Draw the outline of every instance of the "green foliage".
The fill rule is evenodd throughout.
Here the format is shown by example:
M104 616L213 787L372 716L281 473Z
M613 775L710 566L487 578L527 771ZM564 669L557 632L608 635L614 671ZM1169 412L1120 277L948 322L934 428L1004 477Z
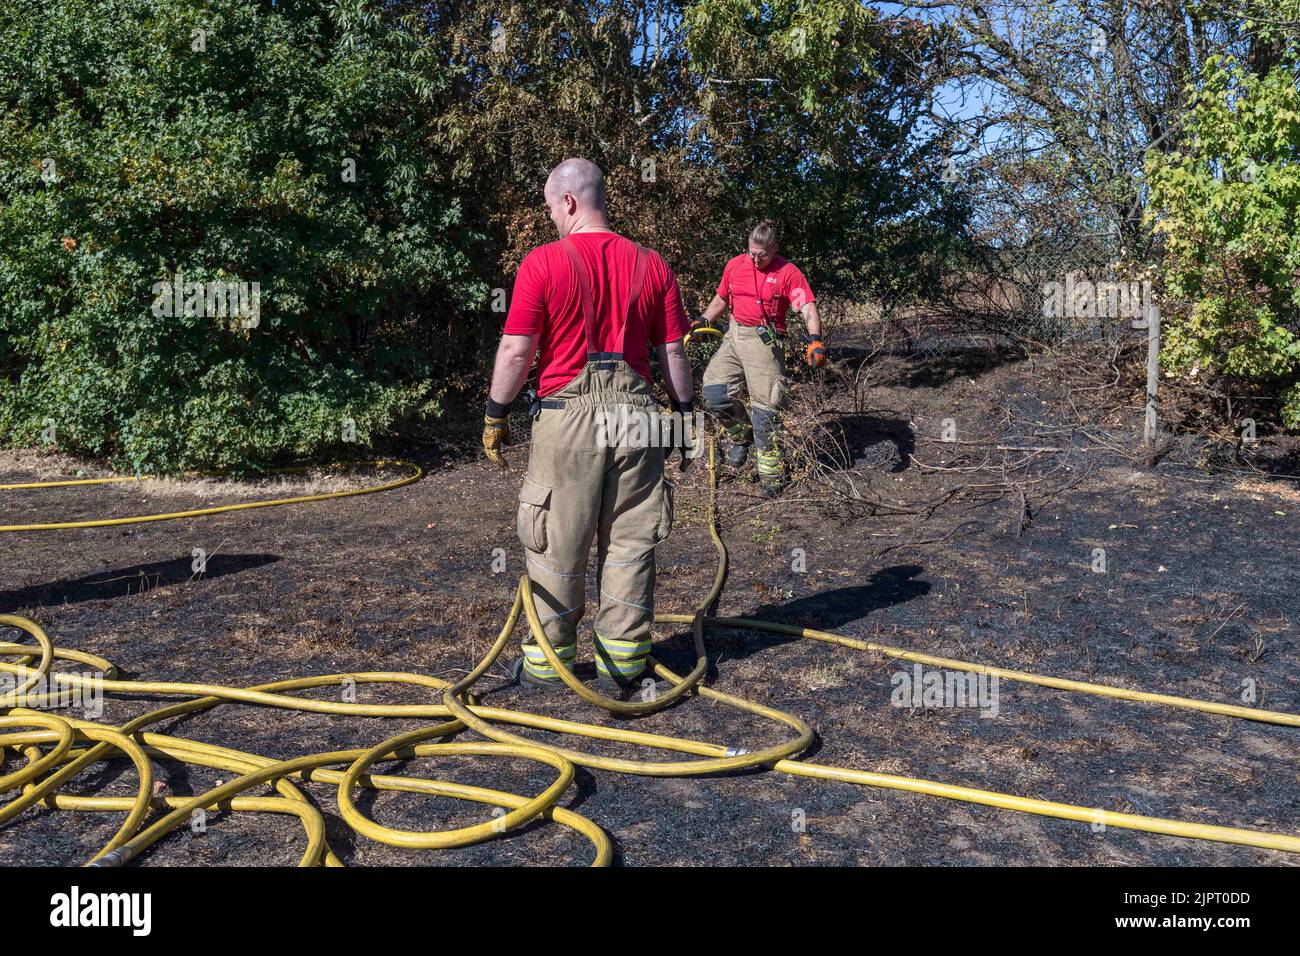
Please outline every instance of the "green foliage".
M679 273L689 306L707 303L723 262L743 249L747 228L764 216L782 224L784 250L802 264L820 294L876 295L893 304L926 286L965 209L961 197L939 182L947 144L924 124L935 79L926 70L951 44L945 32L905 19L886 20L854 0L809 3L714 0L649 5L630 0L429 4L411 0L77 0L52 5L21 0L0 7L0 444L38 445L52 423L58 449L152 470L257 471L285 459L345 455L480 399L501 319L497 307L524 252L554 236L540 193L548 170L566 156L586 155L605 169L613 226L662 252ZM157 297L179 277L190 283L259 283L259 318L198 312L184 287L174 314ZM347 422L355 423L356 447L340 447ZM347 158L356 159L356 182L342 177Z
M59 449L158 472L195 468L248 472L281 460L340 451L346 421L354 422L357 446L372 445L398 420L436 414L428 350L409 327L417 304L482 297L465 252L475 239L464 231L440 153L424 148L428 119L440 109L450 74L414 26L380 15L378 2L260 4L242 0L77 0L53 5L23 2L0 13L0 443L38 445L44 424L53 423ZM157 283L171 284L178 272L186 282L258 282L261 302L256 328L244 315L157 315ZM356 182L344 181L344 158L356 159Z
M688 138L691 123L698 113L672 4L655 7L626 0L593 0L547 5L524 0L503 0L495 3L468 3L456 8L455 16L439 24L438 38L459 72L462 91L436 125L432 135L440 148L455 156L457 181L475 220L488 229L496 256L486 264L493 285L509 288L513 270L529 249L556 238L541 196L547 172L565 157L579 155L594 160L604 171L612 227L662 252L689 289L693 277L702 285L718 281L710 262L707 271L699 270L699 250L728 241L727 224L719 221L720 171L693 155Z
M586 155L605 169L613 226L662 251L680 276L689 306L709 302L723 262L744 249L747 231L759 219L772 218L781 225L783 249L802 265L819 294L874 295L898 300L926 284L925 258L950 236L964 214L959 195L940 182L946 144L922 123L932 86L923 69L947 43L945 34L909 21L884 21L856 0L813 3L716 0L650 5L618 0L592 0L554 5L505 0L495 5L465 4L443 33L450 59L461 67L466 92L437 126L439 141L458 157L457 170L502 253L496 265L503 281L528 248L553 236L540 194L547 171L563 155Z
M1243 388L1281 400L1280 420L1289 428L1300 427L1300 218L1300 72L1291 60L1258 77L1242 69L1233 59L1210 59L1192 103L1186 145L1178 155L1152 155L1148 162L1152 216L1165 242L1164 285L1174 307L1167 309L1162 363L1174 374L1223 380L1230 393Z

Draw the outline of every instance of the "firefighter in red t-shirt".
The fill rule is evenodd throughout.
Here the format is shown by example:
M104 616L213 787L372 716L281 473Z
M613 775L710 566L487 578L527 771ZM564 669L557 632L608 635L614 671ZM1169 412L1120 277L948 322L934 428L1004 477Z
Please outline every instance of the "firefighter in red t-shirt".
M651 387L650 346L655 347L676 418L672 432L685 464L691 435L684 431L693 407L692 382L682 340L689 328L676 279L662 257L613 232L606 219L603 173L587 159L568 159L551 171L543 193L561 240L532 249L520 265L496 360L487 407L483 444L488 458L500 464L508 407L518 394L538 353L538 399L534 406L528 474L519 493L517 525L532 589L546 637L570 672L576 653L576 626L584 614L586 566L593 539L597 545L599 608L595 620L598 683L609 696L624 696L639 683L650 651L656 546L668 536L672 521L672 485L664 479L663 420ZM521 684L556 687L562 680L530 636L516 671Z
M732 318L721 345L703 375L701 393L706 407L721 418L730 443L726 451L726 461L737 469L745 464L750 443L756 444L757 470L764 495L775 496L785 485L784 468L778 440L780 417L787 400L783 337L786 332L786 312L792 307L801 313L805 326L805 359L811 367L823 367L826 356L814 294L799 268L779 255L774 224L764 220L749 233L748 252L728 261L715 295L696 327L714 322L730 305ZM741 395L747 391L751 412L747 417Z

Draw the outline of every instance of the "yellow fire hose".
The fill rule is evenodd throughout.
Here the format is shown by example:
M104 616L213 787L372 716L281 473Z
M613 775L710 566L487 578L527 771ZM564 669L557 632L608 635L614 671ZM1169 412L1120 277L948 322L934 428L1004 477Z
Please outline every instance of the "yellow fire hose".
M133 516L70 522L0 526L0 532L43 531L103 527L204 516L251 509L314 502L369 494L396 489L414 483L422 477L422 469L408 461L379 460L367 463L378 467L399 466L408 469L409 474L404 478L375 486L332 492L238 503L155 515ZM154 476L140 475L58 481L0 484L0 491L113 484L154 480ZM297 469L283 469L279 474Z
M10 749L27 761L0 779L0 793L19 792L0 808L0 826L36 804L59 810L126 814L114 837L91 858L90 865L122 865L207 810L296 815L307 837L300 865L343 865L326 842L323 816L300 787L304 781L336 785L339 814L360 835L390 845L428 850L465 846L491 839L540 818L553 821L584 835L594 847L593 865L608 865L614 853L610 839L596 823L558 805L578 766L649 776L697 776L764 766L794 775L918 793L1092 824L1300 853L1300 836L1127 814L918 779L795 760L813 741L814 731L799 717L701 685L706 665L703 632L708 625L753 629L811 639L897 659L1129 701L1156 704L1288 726L1300 726L1300 716L1010 670L909 651L806 628L742 618L706 616L725 580L727 552L716 526L714 448L711 442L707 524L719 558L712 588L693 615L658 614L656 623L691 623L698 662L685 678L654 661L654 672L674 686L653 702L618 702L585 688L560 662L541 629L527 577L522 577L510 612L493 647L470 673L454 684L431 676L400 672L365 672L296 678L248 688L196 683L123 681L111 662L85 652L56 647L35 621L0 614L0 624L23 632L35 643L0 642L0 671L18 676L19 684L0 698L0 756ZM793 732L788 740L751 752L702 741L584 723L482 705L469 692L510 643L522 612L548 661L581 699L617 714L649 714L692 692L783 725ZM146 729L152 725L211 709L226 702L327 714L440 721L369 748L311 754L283 761ZM371 767L390 760L463 756L515 758L552 767L556 780L532 798L433 778L372 773ZM361 814L351 796L356 788L454 797L499 808L503 815L479 824L448 831L407 831L385 826ZM51 713L46 708L67 704L67 692L95 686L107 693L185 698L116 727ZM338 702L292 696L298 691L348 684L403 684L441 693L441 703L388 705ZM159 796L153 793L152 760L167 760L234 773L236 777L194 797ZM130 759L139 781L135 797L68 795L60 789L95 762ZM655 762L600 756L512 734L505 724L697 757ZM420 469L406 462L415 476L395 483L351 491L108 521L0 527L2 531L104 526L373 493L417 481ZM93 677L54 670L55 661L75 662L99 672ZM469 728L491 742L433 742ZM93 479L83 482L34 483L0 488L102 483L113 479ZM250 796L248 791L270 784L279 796Z
M724 335L723 331L709 325L702 325L693 329L686 334L683 339L683 346L688 347L694 341L698 340L700 336L715 336L721 339Z

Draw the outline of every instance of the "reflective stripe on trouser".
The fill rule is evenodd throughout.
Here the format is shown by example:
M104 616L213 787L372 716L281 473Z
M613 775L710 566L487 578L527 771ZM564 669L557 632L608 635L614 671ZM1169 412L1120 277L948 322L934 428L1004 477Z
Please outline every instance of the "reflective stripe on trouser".
M595 621L597 632L617 642L648 643L651 636L656 545L669 535L672 515L672 486L664 480L664 449L643 440L659 431L628 423L643 414L657 422L659 410L648 384L623 361L590 362L569 385L545 398L565 401L563 409L543 408L533 422L528 474L519 493L518 530L537 608L547 639L557 648L576 644L576 626L584 615L587 558L594 540L597 546L599 606Z
M558 680L558 675L547 659L539 646L535 644L524 644L522 648L524 656L524 667L532 676L543 679L553 679ZM555 651L568 670L573 670L577 650L576 643L571 644L555 646Z
M651 646L651 641L648 637L639 641L630 641L607 638L597 632L596 645L597 668L599 673L623 679L637 678L644 671Z
M759 477L783 476L783 459L779 447L766 451L758 451L756 455L756 469Z
M761 476L781 475L783 470L782 463L782 455L779 438L780 428L780 414L754 405L752 411L753 425L756 447L757 472Z
M787 396L783 345L778 338L769 346L760 339L758 327L741 325L732 319L721 345L706 369L702 380L701 395L706 407L720 418L726 432L733 442L746 445L752 438L761 450L771 444L779 414L786 406ZM752 409L752 427L741 397L747 391Z

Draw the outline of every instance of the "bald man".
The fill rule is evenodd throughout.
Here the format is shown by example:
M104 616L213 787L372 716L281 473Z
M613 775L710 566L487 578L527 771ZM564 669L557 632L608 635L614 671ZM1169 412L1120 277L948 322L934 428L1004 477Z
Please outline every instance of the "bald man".
M624 698L639 685L650 652L656 546L667 538L672 525L672 485L664 479L665 449L661 441L659 407L651 388L650 347L656 349L671 404L681 424L692 414L693 387L682 343L688 324L676 279L661 256L611 231L606 217L604 179L599 167L585 159L568 159L551 171L542 193L560 240L533 249L520 264L496 361L487 406L483 444L489 459L500 464L508 408L527 378L534 355L538 356L538 403L534 406L529 470L519 494L517 527L538 612L548 639L567 668L574 668L577 624L584 614L586 566L592 543L596 542L599 607L595 620L598 686L607 695ZM560 687L560 677L529 636L516 667L517 680L529 687ZM611 427L630 420L647 424L644 429Z

